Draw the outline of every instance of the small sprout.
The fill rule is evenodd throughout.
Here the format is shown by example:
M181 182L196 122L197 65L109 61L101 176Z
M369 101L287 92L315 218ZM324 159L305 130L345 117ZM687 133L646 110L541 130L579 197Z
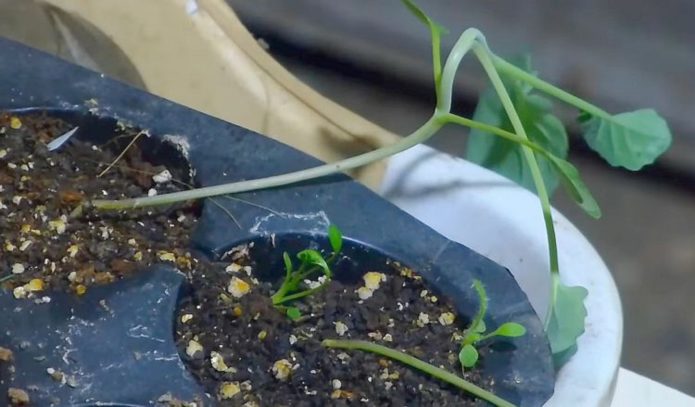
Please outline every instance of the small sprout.
M339 336L343 336L347 333L348 329L347 325L346 325L342 322L339 321L334 323L336 332Z
M296 336L293 334L292 333L289 337L289 343L290 345L294 345L298 340Z
M11 272L14 274L21 274L25 272L25 267L23 264L19 263L14 263L11 267Z
M143 254L140 250L133 255L133 259L136 261L142 261L143 257Z
M221 354L217 352L213 351L210 354L211 367L216 370L220 372L229 373L235 373L236 369L232 367L227 366Z
M26 240L20 244L19 249L21 251L25 251L33 242L29 240Z
M526 333L525 327L519 323L511 322L502 323L496 330L486 334L487 328L484 319L487 311L488 299L485 289L482 283L477 279L473 281L473 285L479 300L479 307L473 320L460 339L461 348L459 352L459 360L463 369L474 367L478 361L479 355L476 345L482 341L496 337L505 337L510 338L522 336Z
M273 364L272 369L273 376L280 381L287 381L291 375L292 371L292 364L286 359L280 359Z
M392 342L393 340L393 338L391 334L385 334L383 338L384 341L387 342Z
M87 290L86 286L82 284L78 284L75 288L75 293L80 296L85 294Z
M247 294L250 290L250 285L242 279L234 277L230 281L229 286L228 284L227 291L235 298L240 298Z
M266 339L267 335L267 331L265 330L261 330L258 334L258 339L262 341Z
M332 272L331 267L336 260L339 253L336 249L342 249L342 236L336 226L331 226L328 233L330 243L333 251L326 259L319 251L312 249L306 249L299 252L296 256L300 263L296 269L291 257L287 252L283 252L283 260L285 271L285 276L281 286L271 297L273 304L279 309L285 309L285 313L291 320L297 320L302 314L294 307L285 307L284 304L311 295L325 287L332 279ZM302 287L302 283L309 288Z
M231 399L241 391L240 387L238 382L223 382L220 386L218 394L220 400L227 400Z
M455 315L451 312L444 312L439 316L438 320L441 325L446 326L451 325L454 323L455 319Z
M232 312L235 317L239 317L243 315L243 308L239 305L238 305L233 308Z
M180 319L183 324L184 322L184 324L188 322L194 318L193 314L188 313L183 315L182 315Z
M186 353L189 357L193 358L196 354L201 353L205 350L204 349L202 345L197 341L193 339L188 342L188 344L186 348Z

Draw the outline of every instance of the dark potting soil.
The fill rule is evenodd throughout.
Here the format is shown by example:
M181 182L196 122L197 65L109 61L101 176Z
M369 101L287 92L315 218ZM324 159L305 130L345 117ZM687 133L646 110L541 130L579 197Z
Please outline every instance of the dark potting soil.
M184 271L189 270L195 261L187 250L190 232L196 221L196 215L190 207L178 207L121 213L86 214L75 218L69 217L73 209L86 199L135 197L146 195L152 190L162 194L187 188L173 181L156 183L168 178L165 167L154 165L143 158L140 146L147 136L124 126L119 127L112 142L99 146L73 138L56 151L48 152L47 144L73 127L64 121L39 114L25 115L19 117L1 114L0 122L0 288L12 290L16 298L34 298L38 301L50 301L50 290L70 290L82 295L93 284L108 283L158 262L173 262ZM102 173L136 136L136 141L110 169ZM179 176L177 169L168 169Z
M359 339L371 341L406 352L454 373L460 372L456 337L467 321L453 320L454 310L445 300L428 291L420 278L407 269L393 265L379 271L386 278L368 299L360 299L356 291L366 284L347 284L334 280L322 291L295 303L302 311L303 319L294 323L271 304L270 296L279 285L254 279L253 264L239 260L231 265L219 264L209 269L192 271L193 293L184 300L177 318L176 336L180 354L190 369L212 394L225 406L314 406L337 405L398 406L451 406L470 405L476 402L461 391L394 361L371 353L323 348L322 339ZM464 377L485 388L491 387L491 379L480 377L477 370L466 372ZM231 286L245 288L248 283L248 292L237 298L243 291L230 290ZM488 350L481 349L482 364Z
M322 406L326 405L443 406L475 404L465 393L391 360L364 352L327 349L321 346L322 339L364 339L404 351L452 372L460 372L456 337L467 321L460 319L444 298L438 298L410 271L394 264L373 272L384 273L385 279L369 298L361 299L356 292L364 283L353 284L334 279L323 292L297 302L305 318L295 323L271 305L270 296L279 283L255 280L253 260L243 255L234 259L235 263L211 263L191 257L188 240L197 218L197 208L190 205L114 213L87 213L72 219L69 214L87 198L123 198L188 189L187 169L163 167L146 159L146 135L124 125L115 130L113 141L100 146L74 138L56 151L49 153L46 144L73 127L67 122L36 113L17 117L0 113L0 289L8 290L21 301L49 302L52 290L66 290L82 296L92 284L106 284L160 262L172 263L190 279L191 295L184 297L176 321L176 341L185 364L222 406ZM493 379L480 377L479 370L464 373L466 378L488 389ZM10 398L20 405L25 389L11 389ZM0 363L2 369L11 365L11 356ZM483 347L480 362L484 364L487 350ZM13 351L0 345L0 353ZM163 174L166 169L172 172L171 179ZM236 289L228 287L234 280Z

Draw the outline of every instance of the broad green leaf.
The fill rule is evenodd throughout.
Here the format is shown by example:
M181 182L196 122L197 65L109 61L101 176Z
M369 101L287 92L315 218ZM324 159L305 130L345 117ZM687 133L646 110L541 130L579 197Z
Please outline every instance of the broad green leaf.
M286 276L290 277L290 275L293 271L293 265L290 257L288 253L287 252L283 252L283 258L284 264L286 271Z
M574 165L567 161L553 156L549 156L550 161L554 166L560 176L563 185L570 196L586 213L596 219L601 218L601 210L597 202L586 185L581 178L579 172Z
M631 112L623 113L605 118L583 113L578 118L584 132L584 137L591 148L599 153L608 163L635 171L640 169L644 166L652 163L664 152L670 147L672 136L665 120L652 109L642 109Z
M462 347L459 353L459 360L461 364L464 368L470 368L474 367L478 360L479 356L478 352L474 346L467 344Z
M330 225L328 229L328 235L331 246L334 253L339 253L342 249L343 240L341 231L334 225Z
M585 329L585 320L587 312L583 302L589 292L583 287L577 286L569 287L562 284L559 280L559 278L554 276L553 279L554 288L556 291L555 299L547 322L546 331L554 358L561 358L566 360L570 356L567 352L571 352L571 348L576 347L577 340L583 333Z
M526 328L522 325L518 323L512 322L506 322L499 326L494 332L491 336L512 337L518 337L523 336L526 332Z
M304 263L317 266L321 268L327 276L331 277L331 271L328 265L323 257L320 252L312 249L305 249L297 254L298 259Z
M504 83L529 139L556 157L566 158L568 150L568 138L562 122L552 114L552 104L549 99L532 92L532 88L523 82L513 79L506 79ZM471 130L468 140L466 158L498 173L518 183L529 190L535 191L532 175L523 153L522 147L516 143L479 130ZM495 91L490 87L480 98L472 119L485 123L516 133ZM551 163L543 156L536 154L538 163L549 194L557 187L558 179ZM528 57L516 65L532 73L529 60Z
M288 307L286 311L286 313L287 317L291 319L292 321L296 321L301 318L302 315L300 310L296 307Z

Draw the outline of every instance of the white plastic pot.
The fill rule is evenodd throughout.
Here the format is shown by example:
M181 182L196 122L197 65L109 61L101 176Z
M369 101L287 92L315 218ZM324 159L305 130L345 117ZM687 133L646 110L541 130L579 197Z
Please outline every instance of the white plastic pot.
M550 282L545 231L538 198L512 182L484 168L424 146L417 146L390 159L381 189L382 195L404 210L447 237L467 246L507 267L514 275L536 311L543 319L547 310ZM617 289L609 271L598 254L584 236L560 212L554 211L563 283L570 285L579 285L588 289L586 331L579 339L577 353L559 370L554 395L546 406L609 406L612 398L618 371L622 342L622 311Z

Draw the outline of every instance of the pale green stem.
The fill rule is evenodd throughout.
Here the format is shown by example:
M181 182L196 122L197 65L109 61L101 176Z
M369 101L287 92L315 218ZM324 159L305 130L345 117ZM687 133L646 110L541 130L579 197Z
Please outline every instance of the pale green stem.
M478 296L479 300L479 306L477 311L473 320L466 331L464 337L461 341L464 345L469 341L472 334L476 333L476 329L483 319L487 311L488 303L488 298L484 288L481 281L476 279L473 283L474 288Z
M322 346L331 348L366 351L398 361L413 368L421 371L435 378L448 383L461 389L479 398L499 407L515 407L513 404L486 390L481 388L470 382L445 370L432 365L405 353L394 349L366 341L358 340L337 340L327 339L322 342Z
M529 147L537 153L541 154L547 157L553 155L539 145L534 143L515 134L500 128L450 113L441 117L448 123L459 124L473 129L477 129L522 145Z
M497 71L503 74L523 81L535 88L569 104L574 106L581 110L591 114L591 115L608 119L612 116L602 109L559 88L547 82L542 80L518 67L491 53L490 54L493 63Z
M259 179L231 183L148 197L142 197L119 200L94 200L90 203L96 208L107 210L115 210L171 204L177 202L192 200L220 195L224 195L282 186L325 176L363 166L368 164L391 156L423 142L433 136L443 125L435 113L429 120L414 132L408 136L391 145L359 155L334 163L322 165L312 168Z
M529 148L523 145L522 149L529 166L541 205L547 235L550 267L551 274L555 279L559 272L559 265L556 236L549 197L534 152ZM473 50L486 72L491 82L493 87L497 93L516 133L523 138L528 139L524 128L505 87L493 63L484 40L472 49ZM546 326L550 318L557 291L557 284L552 284L551 295L551 299L548 312L546 316Z
M470 28L463 32L454 45L447 58L442 74L440 85L442 89L439 93L440 98L437 101L437 112L444 114L450 113L452 101L452 94L454 86L454 80L459 66L463 58L473 46L478 38L483 36L478 29Z

